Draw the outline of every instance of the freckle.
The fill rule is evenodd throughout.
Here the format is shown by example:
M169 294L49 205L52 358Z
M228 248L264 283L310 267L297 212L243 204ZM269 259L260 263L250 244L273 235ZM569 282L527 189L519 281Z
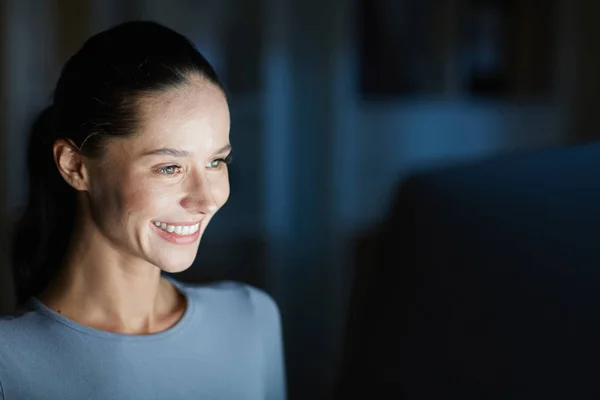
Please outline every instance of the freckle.
M61 314L61 310L59 309L58 308L57 313Z

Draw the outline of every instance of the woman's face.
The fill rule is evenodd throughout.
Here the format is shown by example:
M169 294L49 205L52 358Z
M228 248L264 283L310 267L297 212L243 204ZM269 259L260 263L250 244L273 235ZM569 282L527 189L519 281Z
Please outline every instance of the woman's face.
M129 138L109 140L105 155L89 166L89 208L96 226L119 252L142 259L168 272L179 272L189 267L195 259L201 236L212 217L226 203L230 192L227 162L231 150L229 140L230 121L227 101L221 89L205 80L193 79L189 85L140 100L141 122L140 133Z

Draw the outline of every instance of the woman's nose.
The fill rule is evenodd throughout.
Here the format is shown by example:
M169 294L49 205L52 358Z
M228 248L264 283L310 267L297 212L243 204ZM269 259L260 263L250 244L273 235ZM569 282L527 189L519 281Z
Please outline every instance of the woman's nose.
M199 176L191 186L186 196L181 201L181 206L192 213L199 214L214 214L218 209L218 205L213 194L210 181L205 176Z

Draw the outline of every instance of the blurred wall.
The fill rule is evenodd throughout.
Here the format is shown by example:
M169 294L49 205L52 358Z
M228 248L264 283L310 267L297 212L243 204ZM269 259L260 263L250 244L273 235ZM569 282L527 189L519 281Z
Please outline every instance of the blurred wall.
M53 13L53 3L45 1L21 1L8 0L0 2L1 12L2 70L0 96L3 100L2 112L3 116L0 138L4 167L1 181L3 198L2 220L7 229L2 231L2 267L0 273L0 309L11 309L14 300L10 272L7 266L7 250L10 231L9 227L17 206L23 203L25 196L26 175L25 170L25 147L27 139L27 129L36 113L48 100L51 88L50 79L54 77L55 54L53 25L50 20Z
M586 140L594 140L600 138L600 124L597 116L600 109L600 49L595 39L600 36L600 26L599 22L600 12L600 3L593 0L581 0L573 3L577 8L578 20L577 39L575 45L577 49L577 60L575 72L576 78L576 95L573 107L575 131L579 139Z
M6 259L8 239L9 239L8 230L3 230L0 236L0 254L5 255L0 258L0 313L5 313L13 308L14 293L11 283L12 276L8 267ZM0 174L0 183L1 193L5 193L0 198L0 210L7 210L7 198L6 191L8 187L7 174ZM8 94L5 89L0 92L0 121L7 121L8 113ZM8 11L5 7L0 7L1 36L6 37L7 30L5 22ZM4 137L7 135L3 135L2 152L0 159L2 162L2 170L6 171L9 165ZM0 64L0 75L2 78L2 87L4 87L5 80L4 78L7 74L7 64L4 60L4 55ZM5 39L0 42L0 53L5 55L7 51L7 44ZM5 225L9 222L2 218L1 222ZM3 132L6 128L6 122L2 123Z

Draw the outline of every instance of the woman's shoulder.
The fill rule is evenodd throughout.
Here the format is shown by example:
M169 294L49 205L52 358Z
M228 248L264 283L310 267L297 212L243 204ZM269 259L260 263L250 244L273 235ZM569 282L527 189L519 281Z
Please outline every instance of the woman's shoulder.
M6 355L5 351L9 350L18 351L29 348L34 344L38 342L41 336L41 333L48 323L41 315L25 305L23 305L16 310L8 314L4 314L0 316L0 359Z
M27 326L40 324L42 321L37 313L30 307L29 302L20 306L15 310L9 313L0 315L0 339L5 334L13 332Z
M176 283L185 293L191 301L202 304L203 307L221 311L225 311L250 312L259 319L279 320L279 308L273 297L264 290L245 283L234 281L222 281L206 284Z

